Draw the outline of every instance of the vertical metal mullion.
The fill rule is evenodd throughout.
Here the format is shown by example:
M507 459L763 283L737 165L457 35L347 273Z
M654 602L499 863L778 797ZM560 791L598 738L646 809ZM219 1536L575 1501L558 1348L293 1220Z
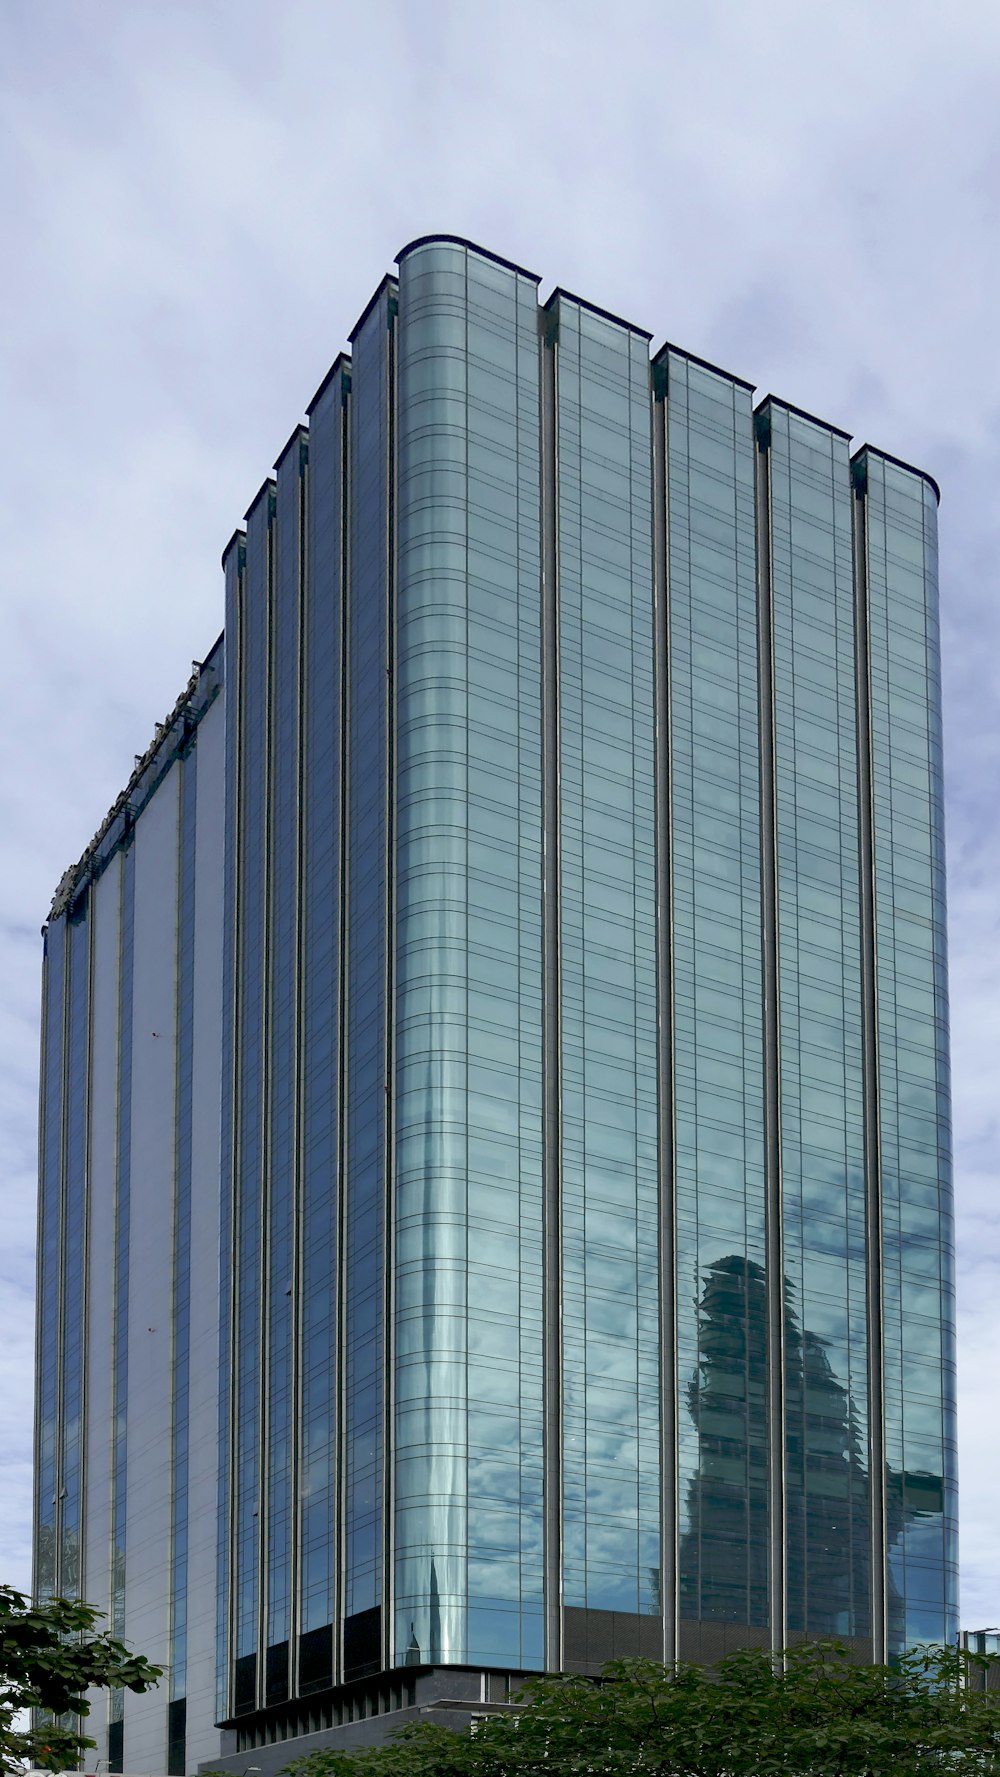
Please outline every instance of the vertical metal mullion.
M296 842L295 851L296 889L294 940L294 1044L291 1127L295 1133L292 1161L291 1301L290 1328L292 1342L290 1388L291 1434L289 1439L290 1485L289 1512L289 1608L287 1686L289 1699L298 1695L298 1653L301 1617L301 1518L298 1504L300 1493L302 1402L302 1335L301 1232L303 1205L303 1142L301 1081L305 1057L304 1034L304 990L305 874L306 844L302 774L305 751L305 678L308 565L309 470L307 445L300 438L298 498L296 712L295 725Z
M81 1317L80 1362L78 1546L77 1590L80 1597L87 1596L85 1565L86 1547L87 1452L88 1364L90 1310L90 1286L92 1135L93 1016L96 942L96 922L94 916L94 879L88 888L87 1007L86 1039L84 1167L81 1264L82 1272L80 1313Z
M467 583L462 630L464 689L464 766L462 790L466 812L466 825L462 897L463 960L464 978L462 1013L467 1051L470 1043L472 1006L470 943L469 826L471 733L470 728L470 659L472 627L468 591L472 570L469 536L470 462L469 364L470 360L470 294L469 253L463 253L463 308L462 349L464 354L462 439L463 515L463 569ZM469 1462L470 1428L468 1367L470 1230L468 1213L465 1218L463 1255L465 1322L465 1379L461 1437L465 1461L462 1491L465 1529L462 1580L462 1602L467 1647L470 1641L469 1554L470 1533L469 1512ZM464 1115L463 1156L467 1179L470 1165L468 1067ZM486 1673L480 1675L480 1696L488 1700ZM517 346L515 342L515 388L518 374ZM518 908L518 954L520 950L520 912Z
M179 1152L182 1023L183 1019L183 920L185 775L188 768L186 755L182 754L178 766L176 838L174 1022L173 1143L170 1279L170 1300L169 1357L170 1399L167 1464L168 1487L167 1606L167 1645L170 1664L168 1699L167 1762L169 1766L169 1704L172 1699L176 1602L174 1582L174 1564L177 1526L176 1517L177 1368L178 1349L177 1326L177 1291L179 1240Z
M765 1255L768 1349L768 1438L770 1489L769 1536L769 1614L772 1650L784 1648L786 1632L785 1377L785 1320L780 1115L779 965L777 915L777 857L773 658L771 465L768 415L758 413L755 470L758 619L758 683L761 804L762 930L765 1115Z
M73 988L72 946L70 939L69 908L64 917L62 984L60 1027L60 1109L58 1211L58 1261L54 1462L55 1509L53 1524L53 1557L54 1595L62 1595L62 1571L64 1463L63 1426L64 1422L67 1254L66 1250L68 1105L70 1010Z
M335 1546L336 1550L333 1595L332 1659L334 1684L343 1681L343 1626L346 1597L346 1353L347 1319L344 1281L346 1244L347 1136L347 1059L349 968L349 884L350 850L349 814L350 720L350 634L351 513L350 384L342 381L341 413L340 510L340 664L338 689L340 746L339 775L339 876L337 1008L338 1041L336 1127L337 1177L334 1266L335 1278L336 1370L334 1380L334 1486L336 1502Z
M868 551L866 487L862 464L854 464L853 541L860 856L866 1245L866 1298L868 1329L868 1413L870 1514L870 1589L873 1656L876 1662L888 1659L886 1595L887 1534L886 1530L883 1315L883 1269L877 961L874 860L874 819L867 555Z
M42 1468L41 1456L42 1444L41 1381L43 1366L43 1319L49 1311L45 1293L41 1287L42 1265L39 1259L38 1270L39 1284L35 1306L35 1398L33 1440L33 1514L32 1589L35 1596L39 1595L40 1500L38 1483ZM40 1055L39 1077L38 1146L40 1181L36 1207L36 1254L44 1254L43 1229L43 1203L48 1183L44 1169L45 1133L48 1112L47 1067L49 1024L49 978L51 970L47 925L43 930L45 941L43 950Z
M396 705L395 682L397 539L395 512L398 440L397 305L391 291L387 298L388 322L386 411L386 699L385 722L386 746L386 833L384 937L385 1046L384 1143L385 1214L383 1240L383 1443L382 1466L383 1518L383 1553L381 1629L383 1668L393 1665L394 1629L394 1445L394 1255L395 1177L393 1130L393 1098L395 1075L395 1025L393 1002L395 971L396 798Z
M133 998L134 934L134 833L131 807L126 807L118 885L117 928L117 977L115 1003L115 1099L112 1291L112 1405L109 1563L109 1617L112 1634L121 1635L124 1627L123 1619L127 1553L124 1516L121 1520L122 1537L118 1537L120 1515L125 1509L123 1493L127 1494L127 1412L128 1296L126 1290L125 1313L121 1315L122 1229L122 1128L124 1035L127 1028L130 1047L132 1038L132 1005L125 1006L126 909L129 917L129 1000ZM111 1723L124 1721L124 1690L118 1687L109 1694L107 1723L109 1735ZM124 1179L127 1198L130 1205L132 1128L131 1105L132 1068L129 1055L128 1153ZM123 1343L126 1356L125 1394L120 1393ZM125 1456L125 1489L121 1487L120 1460L123 1445Z
M652 427L654 599L653 605L656 921L658 1150L660 1214L658 1242L661 1412L660 1601L663 1620L663 1659L667 1665L678 1659L679 1641L677 1569L678 1497L676 1208L674 1182L675 1118L673 1083L673 944L670 643L669 632L669 554L667 423L669 395L665 365L654 368Z
M261 1002L262 1010L261 1055L259 1208L260 1292L257 1335L259 1391L258 1486L258 1652L255 1677L258 1709L266 1704L266 1678L269 1532L270 1360L269 1322L272 1287L270 1239L270 1161L272 996L274 975L273 963L274 827L272 796L272 766L275 747L276 701L273 682L274 662L275 539L276 521L274 490L268 492L265 565L264 680L266 700L265 719L266 740L263 767L263 928Z
M233 782L227 785L227 795L232 798L232 901L226 910L232 922L230 1129L229 1179L222 1182L229 1195L229 1300L222 1306L228 1320L226 1366L228 1375L227 1530L229 1549L224 1606L227 1626L226 1669L227 1701L225 1716L231 1719L235 1706L236 1586L236 1499L239 1485L236 1458L236 1358L238 1329L239 1265L238 1184L242 1135L239 1097L242 1045L242 966L244 946L242 917L245 840L244 802L246 702L243 633L245 627L246 563L245 543L237 546L234 635L226 637L227 717L230 697L234 703ZM231 657L234 671L228 671Z
M561 1060L560 865L559 851L560 811L558 511L558 340L556 319L544 310L540 317L541 388L542 744L543 854L542 863L543 932L543 1379L544 1661L546 1670L560 1671L563 1657L562 1603L562 1391Z

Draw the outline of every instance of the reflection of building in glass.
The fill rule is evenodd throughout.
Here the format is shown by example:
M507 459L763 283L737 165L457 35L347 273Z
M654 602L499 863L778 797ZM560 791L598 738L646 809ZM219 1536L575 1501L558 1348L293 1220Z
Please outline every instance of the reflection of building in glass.
M767 1288L763 1268L734 1255L716 1263L706 1276L700 1304L700 1356L698 1374L687 1387L687 1407L697 1431L701 1465L690 1481L680 1545L680 1607L682 1623L768 1625L768 1537ZM793 1478L785 1540L799 1581L787 1607L787 1630L859 1638L870 1635L870 1517L863 1435L847 1391L836 1378L822 1338L798 1326L787 1282L784 1301L786 1469Z
M547 1666L594 1670L612 1653L693 1654L835 1630L876 1651L954 1631L951 1239L934 488L927 478L747 385L560 290L540 306L534 277L464 242L414 242L371 302L225 552L225 635L204 660L85 857L60 885L46 932L38 1406L37 1587L79 1585L171 1675L150 1698L113 1698L103 1753L117 1769L286 1763L288 1737L372 1737L432 1696L503 1695L510 1676Z
M700 1623L702 1649L730 1643L722 1625L767 1626L768 1610L767 1287L762 1268L736 1255L718 1261L706 1275L701 1298L698 1375L687 1384L686 1405L697 1434L700 1463L682 1507L679 1569L681 1634L691 1642ZM805 1634L854 1640L864 1652L871 1634L871 1520L865 1435L847 1389L837 1380L823 1338L797 1324L791 1287L786 1278L783 1299L786 1471L796 1484L789 1487L785 1535L789 1572L797 1577L785 1603L788 1638ZM894 1583L894 1561L908 1527L912 1537L924 1520L933 1528L944 1508L941 1476L886 1470L885 1493L889 1615L901 1614L905 1604Z
M766 1629L769 1619L767 1328L766 1279L762 1268L738 1255L716 1261L705 1277L699 1309L699 1359L697 1375L687 1385L685 1404L696 1432L700 1460L698 1470L689 1477L680 1543L680 1615L682 1623L746 1624Z
M870 1573L870 1512L864 1436L847 1389L837 1379L824 1340L807 1329L797 1330L789 1289L786 1298L785 1324L786 1378L786 1442L788 1471L795 1479L787 1530L789 1557L788 1629L792 1632L865 1638L871 1634Z

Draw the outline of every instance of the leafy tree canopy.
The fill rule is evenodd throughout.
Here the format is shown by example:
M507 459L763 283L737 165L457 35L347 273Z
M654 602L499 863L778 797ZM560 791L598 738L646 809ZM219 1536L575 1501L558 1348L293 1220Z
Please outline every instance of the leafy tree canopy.
M57 1718L85 1718L90 1711L85 1692L92 1687L128 1688L141 1693L157 1683L162 1671L106 1632L92 1633L102 1613L84 1603L56 1597L34 1605L25 1596L8 1586L0 1586L0 1772L18 1771L26 1764L55 1772L77 1767L81 1753L97 1743ZM20 1712L34 1709L48 1718L40 1727L21 1726Z
M855 1663L840 1643L799 1645L778 1661L763 1649L733 1653L711 1670L685 1663L669 1669L650 1662L613 1662L599 1683L575 1676L532 1680L518 1709L478 1721L471 1736L428 1723L412 1724L379 1748L358 1752L318 1751L288 1767L295 1777L576 1777L607 1772L617 1777L852 1777L1000 1777L1000 1692L968 1690L963 1683L966 1666L983 1660L947 1647L912 1652L890 1668Z

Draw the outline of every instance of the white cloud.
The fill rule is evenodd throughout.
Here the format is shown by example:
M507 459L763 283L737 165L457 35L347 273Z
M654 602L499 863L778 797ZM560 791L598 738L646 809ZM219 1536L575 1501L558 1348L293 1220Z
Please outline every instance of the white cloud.
M1000 1603L1000 1535L991 1499L1000 1461L1000 1416L991 1411L991 1296L1000 1258L998 826L1000 603L996 598L1000 408L991 385L998 283L1000 11L972 0L801 5L801 0L657 0L388 4L373 10L325 0L104 1L98 10L67 0L8 6L0 94L4 125L5 275L0 294L5 441L0 518L5 585L5 1021L1 1028L8 1191L2 1273L23 1339L0 1371L6 1574L24 1578L30 1409L28 1320L39 926L56 878L81 849L221 619L220 550L378 279L405 240L434 227L467 234L604 304L931 469L942 479L957 1154L963 1287L962 1440L966 1621L994 1620Z

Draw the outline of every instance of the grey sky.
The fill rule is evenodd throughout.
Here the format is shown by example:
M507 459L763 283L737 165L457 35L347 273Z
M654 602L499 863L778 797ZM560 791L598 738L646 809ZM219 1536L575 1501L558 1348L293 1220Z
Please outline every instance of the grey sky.
M619 0L381 0L267 0L6 0L0 86L5 262L0 298L4 461L0 482L5 680L0 1108L6 1200L0 1261L5 1300L0 1379L0 1579L28 1580L39 927L58 876L77 857L222 621L221 550L377 282L407 239L434 229L467 234L568 287L733 370L934 473L941 483L955 1098L959 1210L963 1623L974 1628L1000 1612L999 1432L994 1329L1000 1292L1000 502L1000 387L996 313L1000 273L1000 10L992 0Z

